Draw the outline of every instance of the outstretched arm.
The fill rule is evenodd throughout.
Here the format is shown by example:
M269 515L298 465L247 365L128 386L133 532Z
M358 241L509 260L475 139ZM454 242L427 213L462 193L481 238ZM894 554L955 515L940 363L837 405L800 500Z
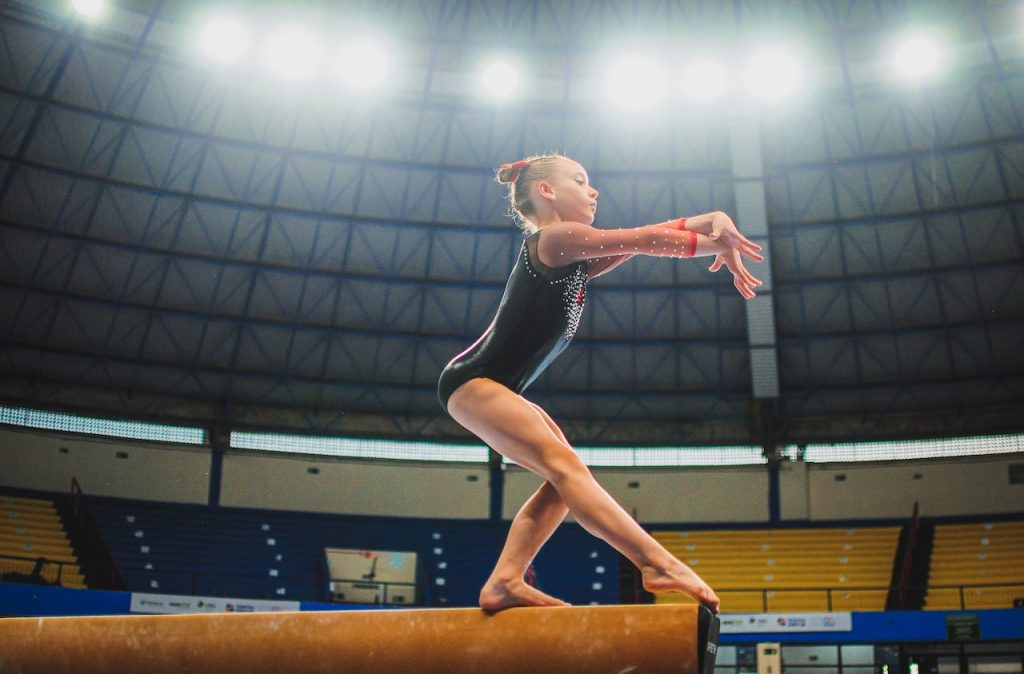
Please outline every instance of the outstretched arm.
M618 255L590 260L588 280L592 279L607 273L634 257L634 254L630 254Z
M706 235L713 240L720 240L750 259L756 261L762 261L763 257L758 253L762 247L746 238L738 229L730 217L725 212L715 211L685 218L680 218L666 223L680 230L687 230ZM632 254L590 260L590 278L594 278L610 271L633 257ZM710 270L717 271L725 262L720 252Z
M607 271L628 259L612 260L607 259L638 254L674 257L695 257L717 255L733 250L719 235L718 239L688 229L681 229L679 220L628 229L602 230L578 223L562 223L544 228L539 237L537 253L544 265L555 268L583 260L605 260L592 263L591 277ZM754 296L753 288L761 283L745 269L738 254L735 259L723 260L736 278L736 286L743 296L749 298ZM763 259L752 251L746 255L754 259Z

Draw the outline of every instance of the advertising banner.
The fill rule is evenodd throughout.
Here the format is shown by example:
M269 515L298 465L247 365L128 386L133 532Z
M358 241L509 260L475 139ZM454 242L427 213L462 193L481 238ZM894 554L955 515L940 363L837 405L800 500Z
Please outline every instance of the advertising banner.
M235 613L300 611L300 602L187 596L138 593L131 594L130 609L131 613L157 614Z
M724 614L720 616L721 624L721 633L788 633L811 632L844 632L853 631L852 614L848 612L838 613L785 613L763 614Z

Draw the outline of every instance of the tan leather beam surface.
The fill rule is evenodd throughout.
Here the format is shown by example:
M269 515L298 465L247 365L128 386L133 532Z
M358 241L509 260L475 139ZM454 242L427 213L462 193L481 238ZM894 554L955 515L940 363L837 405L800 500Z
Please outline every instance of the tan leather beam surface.
M705 646L699 634L698 607L691 605L648 605L539 608L513 608L492 615L477 609L436 609L279 613L94 617L0 618L0 672L44 673L213 672L220 674L239 672L364 672L378 674L388 672L530 672L676 672L700 674L698 659Z

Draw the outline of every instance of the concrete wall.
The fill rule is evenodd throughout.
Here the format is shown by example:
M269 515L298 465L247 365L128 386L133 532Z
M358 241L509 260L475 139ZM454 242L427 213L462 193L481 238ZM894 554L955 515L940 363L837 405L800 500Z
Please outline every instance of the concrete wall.
M766 468L756 467L626 469L600 467L592 470L596 478L619 504L643 523L674 522L768 522L768 477ZM506 472L503 517L512 518L525 500L541 485L540 478L514 466Z
M806 476L806 500L809 519L881 518L910 516L915 501L919 501L921 516L932 517L1019 512L1024 511L1024 485L1009 484L1009 464L1024 462L1024 455L1010 456L997 456L964 459L922 460L881 464L808 464ZM794 493L800 491L789 484Z
M54 492L69 492L72 477L76 477L86 494L148 500L206 504L208 500L211 461L209 448L90 437L65 433L0 429L0 485Z
M486 465L356 460L238 451L230 451L224 458L219 502L229 506L374 515L468 519L486 519L489 509L489 477ZM1024 454L863 464L824 464L784 463L779 470L782 521L905 518L917 500L923 516L933 517L1024 512L1024 485L1009 484L1009 465L1024 462ZM75 476L89 494L127 498L204 504L208 502L211 461L210 448L113 439L5 427L0 429L0 485L64 493ZM768 470L765 466L708 468L593 468L596 478L619 503L643 523L768 522ZM510 519L540 484L540 479L514 465L506 470L503 516Z
M810 501L808 491L808 464L802 462L798 463L784 463L780 465L779 483L780 491L780 517L784 520L803 520L810 519Z
M220 504L230 506L336 513L457 519L486 519L489 507L489 487L487 465L368 461L347 460L231 452L224 459ZM310 474L309 468L319 469L319 474Z

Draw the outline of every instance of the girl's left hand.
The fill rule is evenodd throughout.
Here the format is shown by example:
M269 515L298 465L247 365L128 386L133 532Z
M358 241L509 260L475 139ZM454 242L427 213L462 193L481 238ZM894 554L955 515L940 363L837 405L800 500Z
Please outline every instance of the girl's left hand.
M712 272L717 272L724 264L734 276L734 285L742 296L746 299L751 299L755 297L754 288L763 284L744 267L740 250L731 247L728 251L718 254L709 269Z

